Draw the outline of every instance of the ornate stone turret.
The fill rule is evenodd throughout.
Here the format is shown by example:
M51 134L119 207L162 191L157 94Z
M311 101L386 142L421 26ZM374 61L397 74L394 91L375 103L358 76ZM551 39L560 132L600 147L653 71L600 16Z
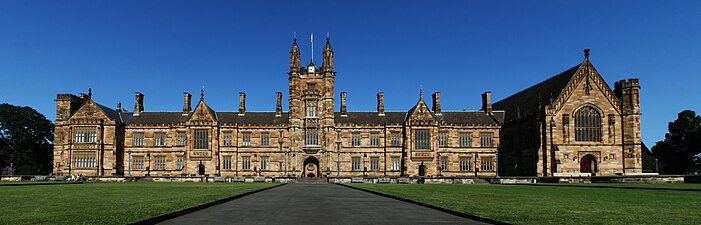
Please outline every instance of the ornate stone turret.
M290 69L291 71L295 71L299 70L300 66L301 66L300 61L300 53L299 48L296 41L296 37L293 41L293 43L290 52Z
M322 69L325 71L333 71L334 63L333 52L332 48L330 44L329 38L326 39L326 44L323 51L323 58Z
M620 80L613 85L616 87L614 91L621 103L622 133L623 139L624 169L625 173L637 173L641 172L640 166L642 159L642 145L640 129L640 114L639 93L640 89L639 80L636 78L631 78L627 80Z

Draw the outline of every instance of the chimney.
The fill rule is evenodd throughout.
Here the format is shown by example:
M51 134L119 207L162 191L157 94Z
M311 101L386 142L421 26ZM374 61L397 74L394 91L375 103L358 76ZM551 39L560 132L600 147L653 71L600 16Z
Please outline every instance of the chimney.
M282 115L282 93L280 92L276 92L276 112L275 116L277 117L281 117Z
M384 93L382 92L378 92L377 97L377 108L378 114L379 116L383 116L385 115L384 108L384 103L383 99Z
M239 110L238 114L239 116L243 116L245 112L245 102L246 94L244 92L240 92L240 99Z
M341 117L347 117L346 104L346 92L342 92L340 93L341 97L341 109L340 107L341 113Z
M185 115L189 115L192 109L191 108L191 94L187 92L184 92L184 98L183 113L181 114Z
M135 92L135 99L134 112L133 116L138 116L140 113L144 111L144 107L143 102L144 95L143 94L139 92Z
M482 110L486 113L491 115L492 113L491 96L491 92L484 92L482 95Z
M433 98L433 104L432 109L436 115L441 115L440 100L440 92L436 92L432 94Z

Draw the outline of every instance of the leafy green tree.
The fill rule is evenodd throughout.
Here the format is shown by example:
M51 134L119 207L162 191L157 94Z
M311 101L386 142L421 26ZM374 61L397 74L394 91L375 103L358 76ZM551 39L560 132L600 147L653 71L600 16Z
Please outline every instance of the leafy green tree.
M695 111L689 110L684 110L678 114L678 118L674 121L669 123L668 128L669 133L665 134L665 139L656 143L652 150L653 154L660 161L662 173L670 173L674 174L687 173L696 173L701 172L701 167L698 163L700 162L699 155L701 152L701 116L696 115Z
M30 107L20 107L4 103L0 105L0 167L4 168L12 163L15 168L15 174L49 174L52 170L53 146L53 123L45 118L46 117Z

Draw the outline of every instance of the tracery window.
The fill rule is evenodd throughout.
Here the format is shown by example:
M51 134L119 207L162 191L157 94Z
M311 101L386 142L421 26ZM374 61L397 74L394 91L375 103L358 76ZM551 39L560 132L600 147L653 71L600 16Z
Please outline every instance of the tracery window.
M575 123L575 141L601 141L601 116L598 111L593 108L589 106L585 106L577 111L574 115Z

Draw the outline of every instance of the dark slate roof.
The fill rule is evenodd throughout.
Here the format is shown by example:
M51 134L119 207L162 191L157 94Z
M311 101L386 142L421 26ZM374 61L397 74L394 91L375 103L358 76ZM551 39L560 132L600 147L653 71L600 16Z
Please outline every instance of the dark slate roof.
M443 111L440 115L436 115L439 121L443 123L452 124L461 124L484 125L497 125L503 123L504 119L504 111L493 111L493 115L489 115L483 111Z
M515 121L520 113L521 118L537 113L542 105L550 104L551 97L553 100L558 97L569 81L574 75L581 65L580 63L578 65L535 85L504 99L493 104L493 109L504 110L506 113L504 122Z
M378 112L374 111L372 112L346 112L347 117L342 117L340 112L335 112L335 122L338 124L361 124L378 125L387 123L388 124L399 124L403 123L406 112L385 112L385 116L379 116Z
M137 116L133 116L128 122L128 124L175 124L184 122L188 120L190 116L182 115L182 112L142 112Z
M95 103L106 115L107 117L120 123L122 123L124 122L120 116L120 113L115 110L100 104L96 103Z
M288 124L289 117L287 112L282 113L281 117L275 117L276 112L245 112L243 116L239 116L237 112L218 112L217 115L219 122L224 123L235 123L245 125L283 125Z
M502 123L504 118L504 112L500 111L494 111L492 117L482 111L457 111L453 112L449 111L445 111L440 115L435 115L437 119L443 123L454 124L488 125L496 125ZM407 112L385 112L385 116L379 116L377 112L373 111L374 112L347 112L347 117L342 117L340 112L335 112L335 120L337 124L356 124L379 125L386 123L391 124L402 124L406 118Z

